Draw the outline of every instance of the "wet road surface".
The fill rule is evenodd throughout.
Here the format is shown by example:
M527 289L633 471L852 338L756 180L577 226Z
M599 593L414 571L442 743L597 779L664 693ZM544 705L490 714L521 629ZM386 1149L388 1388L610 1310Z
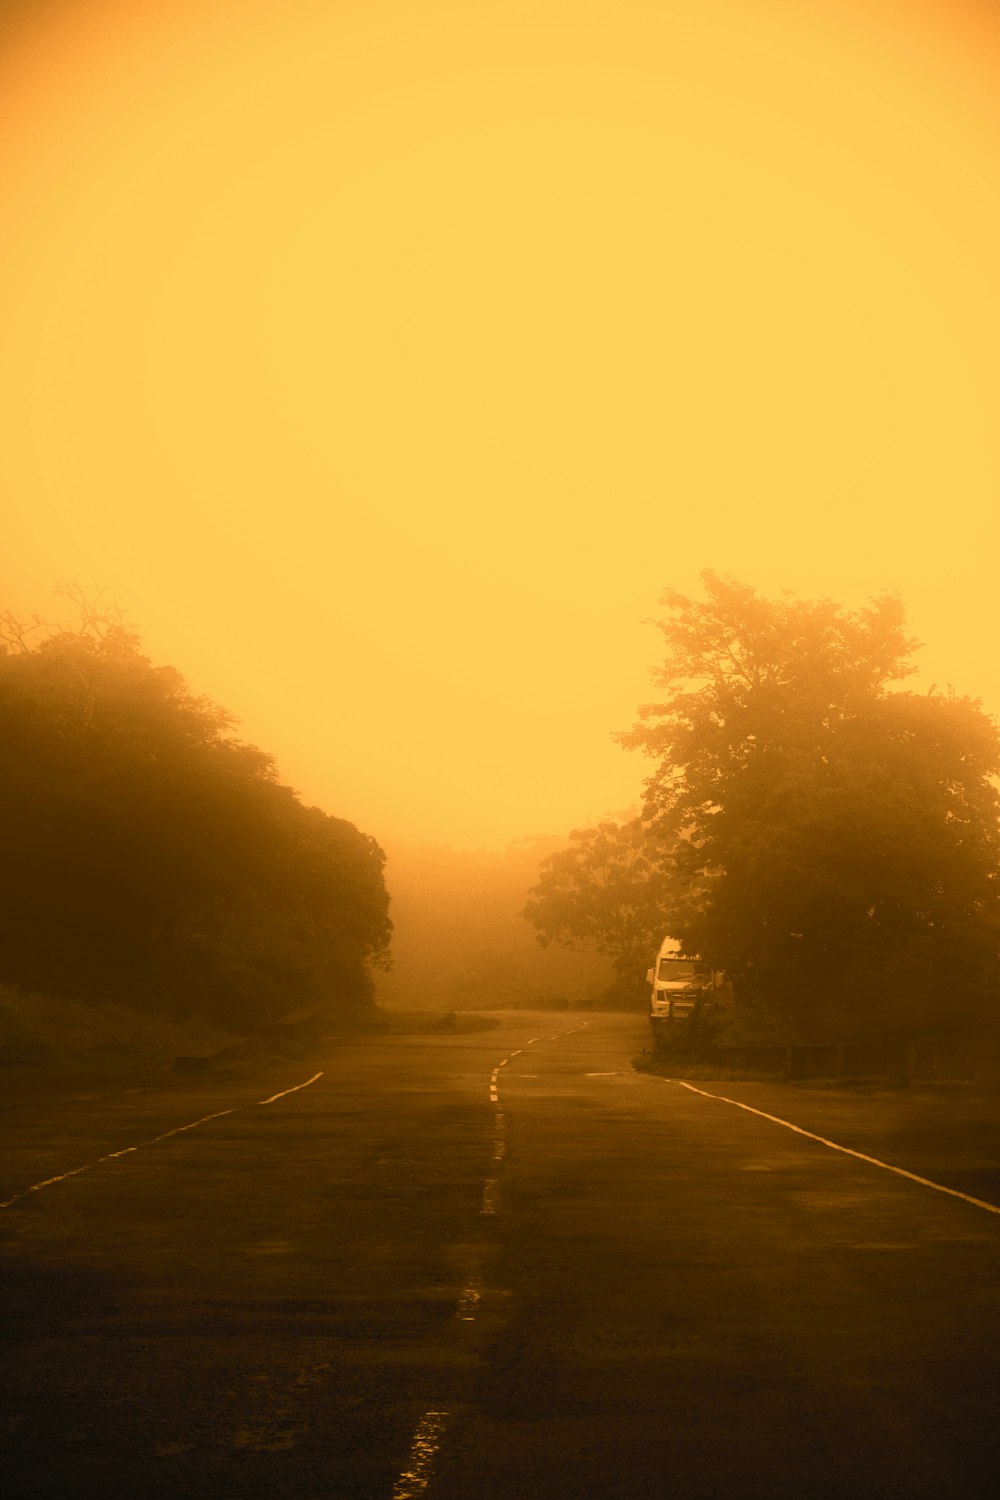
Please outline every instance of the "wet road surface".
M1 1468L15 1496L343 1497L347 1500L671 1497L980 1497L1000 1490L1000 1217L824 1147L760 1117L630 1069L646 1033L639 1017L507 1013L496 1030L465 1035L389 1036L329 1044L306 1063L157 1091L3 1103L0 1230ZM762 1108L794 1107L795 1092L754 1086L744 1093ZM739 1085L698 1087L736 1096Z

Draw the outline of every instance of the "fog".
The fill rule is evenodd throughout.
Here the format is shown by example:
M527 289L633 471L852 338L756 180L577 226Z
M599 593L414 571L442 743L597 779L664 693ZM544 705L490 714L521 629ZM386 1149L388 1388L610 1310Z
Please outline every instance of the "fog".
M536 832L559 836L637 798L645 765L613 743L649 694L657 637L644 625L665 586L693 590L702 567L854 606L887 589L906 598L926 677L1000 704L993 621L1000 318L996 11L979 5L796 3L449 5L187 0L38 4L5 8L0 84L5 235L0 255L0 395L8 421L2 472L5 544L0 583L13 610L53 612L52 583L65 576L113 588L155 661L176 662L198 690L229 706L303 797L386 840L498 848Z
M519 914L538 875L539 861L562 845L563 840L539 838L522 840L502 851L457 851L441 845L389 846L385 880L392 894L393 971L376 977L378 1002L396 1008L437 1009L524 1007L556 1008L592 1005L613 982L611 961L597 954L538 944L534 929Z

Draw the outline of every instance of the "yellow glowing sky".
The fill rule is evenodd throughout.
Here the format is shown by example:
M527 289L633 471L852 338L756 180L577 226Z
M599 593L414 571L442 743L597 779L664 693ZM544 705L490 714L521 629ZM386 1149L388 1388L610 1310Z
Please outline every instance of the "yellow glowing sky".
M1000 15L991 4L905 0L438 0L43 0L6 6L0 70L0 390L4 600L53 613L52 583L67 575L113 587L153 654L232 709L306 797L387 840L430 836L469 845L571 827L634 803L645 765L610 741L647 696L660 638L646 625L663 587L693 588L703 566L732 572L767 591L825 592L852 605L885 588L904 594L929 678L978 695L1000 712L997 610L1000 411Z

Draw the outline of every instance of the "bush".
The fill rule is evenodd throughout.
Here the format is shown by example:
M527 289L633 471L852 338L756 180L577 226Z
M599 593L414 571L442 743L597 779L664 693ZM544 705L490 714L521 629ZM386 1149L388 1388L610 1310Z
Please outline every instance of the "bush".
M119 1004L101 1004L42 994L27 993L16 986L0 984L0 1068L41 1068L71 1073L86 1072L132 1077L139 1073L144 1078L170 1072L177 1054L220 1046L232 1039L219 1030L205 1027L184 1027Z

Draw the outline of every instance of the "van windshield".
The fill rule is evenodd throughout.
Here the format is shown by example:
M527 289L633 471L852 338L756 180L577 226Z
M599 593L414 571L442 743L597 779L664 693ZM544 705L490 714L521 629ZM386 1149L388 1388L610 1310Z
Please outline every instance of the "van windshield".
M703 966L691 960L667 957L659 959L658 976L659 981L683 981L697 978L703 976L707 972Z

